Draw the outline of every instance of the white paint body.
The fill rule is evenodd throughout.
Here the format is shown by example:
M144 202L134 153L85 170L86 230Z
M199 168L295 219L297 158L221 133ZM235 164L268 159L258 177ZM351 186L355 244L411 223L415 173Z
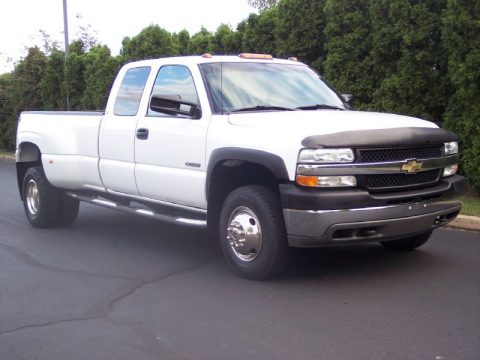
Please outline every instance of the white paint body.
M96 115L80 113L51 112L21 113L17 135L17 157L21 144L33 143L40 149L46 176L54 186L67 189L91 189L107 191L174 203L202 209L207 209L206 190L206 175L209 159L214 150L226 147L234 147L264 151L281 157L286 165L290 180L294 181L298 153L302 148L301 142L305 137L346 131L376 129L393 129L403 127L437 127L434 123L410 117L381 113L331 110L251 112L228 115L212 115L206 91L198 64L220 61L218 57L210 59L197 56L148 60L125 65L119 73L112 89L105 113ZM186 65L192 73L202 110L202 117L197 120L174 117L146 117L150 93L158 71L162 65ZM114 115L113 106L123 76L128 69L148 65L151 69L137 115L129 117ZM247 60L236 57L228 57L228 62L270 62L306 66L299 63L282 60ZM150 132L147 140L136 139L136 130L140 128L148 128ZM188 167L186 163L201 164L196 168Z

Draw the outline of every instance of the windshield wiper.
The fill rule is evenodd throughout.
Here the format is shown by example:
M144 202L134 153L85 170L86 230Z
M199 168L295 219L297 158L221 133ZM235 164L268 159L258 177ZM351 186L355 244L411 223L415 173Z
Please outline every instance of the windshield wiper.
M300 106L295 109L304 110L309 110L328 109L341 110L345 110L344 108L332 105L324 104L311 104L313 105Z
M294 111L295 109L285 107L269 105L257 105L257 106L241 108L232 110L231 109L230 113L240 112L253 111L266 111L270 110L289 111Z

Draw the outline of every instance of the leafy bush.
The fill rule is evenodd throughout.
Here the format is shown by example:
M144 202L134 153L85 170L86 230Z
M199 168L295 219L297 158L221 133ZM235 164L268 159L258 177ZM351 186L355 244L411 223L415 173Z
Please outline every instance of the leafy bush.
M30 48L26 57L20 60L12 73L0 75L0 147L11 149L14 145L15 124L19 112L28 109L65 109L67 92L71 110L102 109L115 74L122 63L138 59L175 55L201 54L205 52L224 54L237 54L241 52L263 52L285 57L294 56L325 74L326 79L336 86L339 91L353 93L356 107L361 109L401 113L433 120L456 132L460 136L462 151L461 168L474 188L480 191L480 14L480 2L466 0L247 0L261 11L246 18L234 30L227 25L221 25L213 33L204 28L191 36L186 29L172 34L157 25L149 25L136 36L123 38L121 56L112 56L108 47L99 45L88 33L89 26L83 28L82 37L70 43L68 60L64 61L63 53L52 44L45 48L48 56L37 47Z
M448 53L448 73L453 92L447 107L444 125L454 131L460 136L462 148L462 167L472 187L480 192L480 84L480 3L463 0L449 0L443 19L443 31L444 45Z

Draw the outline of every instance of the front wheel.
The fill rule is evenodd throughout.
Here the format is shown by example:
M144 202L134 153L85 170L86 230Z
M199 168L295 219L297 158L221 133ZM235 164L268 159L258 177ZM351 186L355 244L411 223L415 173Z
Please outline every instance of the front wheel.
M279 274L287 265L289 257L289 250L284 223L282 211L278 197L272 190L261 186L251 185L238 188L229 194L222 207L220 219L220 237L222 249L227 262L234 271L243 277L258 280L271 278Z
M429 237L431 236L432 232L430 232L403 239L388 241L380 242L386 249L393 250L407 251L411 251L421 246L428 241Z

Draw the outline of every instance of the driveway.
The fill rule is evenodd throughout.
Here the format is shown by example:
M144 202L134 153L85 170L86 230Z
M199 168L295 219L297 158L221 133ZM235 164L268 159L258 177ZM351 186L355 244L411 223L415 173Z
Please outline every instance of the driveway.
M209 240L205 232L162 223L85 204L81 205L80 216L72 227L39 231L30 227L23 213L16 183L14 163L0 161L0 359L43 359L47 360L84 359L332 359L341 360L356 359L480 359L480 233L440 228L430 241L417 251L406 253L389 252L376 244L294 251L293 262L281 278L268 282L257 282L241 279L228 271L217 245Z

